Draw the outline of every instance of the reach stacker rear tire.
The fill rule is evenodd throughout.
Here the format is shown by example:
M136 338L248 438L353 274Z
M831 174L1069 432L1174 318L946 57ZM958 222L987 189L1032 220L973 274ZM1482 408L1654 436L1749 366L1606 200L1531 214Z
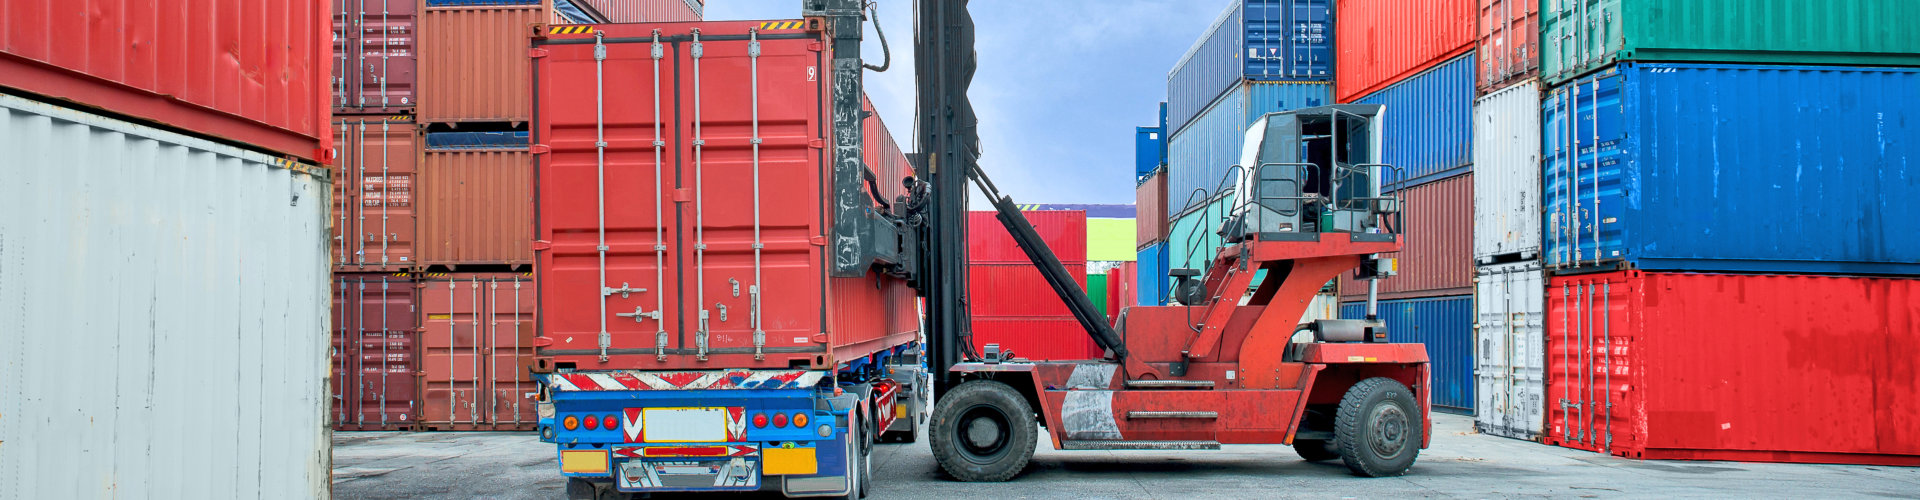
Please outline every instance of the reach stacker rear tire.
M1363 380L1349 389L1341 401L1335 421L1336 432L1335 447L1346 465L1357 475L1369 477L1397 476L1405 473L1415 461L1423 438L1424 425L1412 392L1404 385L1392 379L1377 377Z
M1032 409L1023 396L1010 386L995 381L978 380L961 384L940 398L931 417L928 435L933 454L943 469L958 480L969 482L996 482L1009 480L1021 472L1031 459L1037 441L1037 427Z

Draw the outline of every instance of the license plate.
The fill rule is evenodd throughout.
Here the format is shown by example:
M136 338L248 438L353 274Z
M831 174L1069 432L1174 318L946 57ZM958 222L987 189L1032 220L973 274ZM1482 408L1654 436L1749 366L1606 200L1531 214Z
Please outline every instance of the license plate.
M621 463L620 467L619 488L625 490L721 488L757 488L759 484L759 461L752 457L733 457L707 460L634 460Z
M643 411L643 428L645 442L702 442L713 443L734 441L737 434L744 434L744 420L738 416L743 413L736 408L720 407L704 407L700 408L648 408ZM740 432L730 432L738 425Z

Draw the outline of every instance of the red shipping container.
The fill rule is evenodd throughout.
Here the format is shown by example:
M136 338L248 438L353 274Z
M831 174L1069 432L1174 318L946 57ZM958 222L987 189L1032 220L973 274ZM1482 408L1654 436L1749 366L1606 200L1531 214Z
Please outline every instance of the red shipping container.
M1338 27L1335 31L1337 48L1335 90L1338 103L1348 103L1424 71L1436 65L1472 50L1476 31L1476 0L1337 0Z
M425 274L420 293L422 306L421 355L422 416L428 430L530 430L538 422L533 400L528 394L536 390L530 376L534 353L534 311L537 289L530 273L466 273L462 274Z
M1084 211L1071 210L1067 211L1022 211L1035 230L1060 261L1069 264L1086 262L1088 235L1087 218ZM968 213L968 257L970 263L1021 263L1030 265L1031 261L1015 242L1004 226L998 219L996 211L973 211Z
M391 272L411 270L416 263L414 252L417 224L414 207L414 189L419 152L416 127L407 117L359 116L336 119L337 139L341 154L333 171L335 208L333 225L335 270L341 272Z
M46 96L89 111L129 117L198 135L222 139L311 162L331 163L330 102L328 89L333 58L327 24L330 6L323 0L264 0L246 3L193 0L158 2L95 2L60 0L8 0L0 8L0 87Z
M971 318L972 343L976 352L983 352L986 344L999 344L1003 353L1010 352L1017 357L1033 360L1081 360L1102 358L1103 353L1074 318L1040 317L983 317L976 315Z
M1472 173L1406 188L1404 192L1404 244L1403 251L1382 255L1398 259L1398 275L1380 280L1380 299L1393 299L1473 294L1472 282L1476 266L1471 258L1473 197ZM1353 273L1344 273L1340 279L1339 291L1344 299L1365 298L1368 283L1353 279Z
M594 25L591 29L605 32L604 88L597 77L593 33L551 33L536 42L534 95L540 112L533 129L535 143L551 152L538 155L538 271L542 284L540 334L555 368L614 369L823 368L914 341L919 333L917 299L905 282L871 271L860 277L831 277L828 269L833 153L830 121L830 70L819 65L832 55L820 33L804 31L798 21ZM876 113L864 121L867 161L887 197L912 172ZM690 35L696 27L704 40L697 102ZM656 81L650 36L659 29L665 55ZM749 60L747 32L759 28L761 50L756 64ZM762 251L757 267L754 251L756 186ZM605 125L605 167L601 168L595 125ZM604 269L607 287L643 290L603 295L599 273ZM757 78L759 145L755 162L755 89L749 86ZM757 301L765 335L756 337L753 319ZM606 267L600 267L600 231L605 227ZM599 337L608 331L607 361L602 362ZM604 226L601 220L601 174L605 173ZM654 148L657 129L663 145ZM760 290L769 300L754 300Z
M1556 277L1548 285L1547 442L1630 458L1920 465L1920 336L1920 280L1804 276L1622 272Z
M420 422L420 404L417 398L418 342L417 282L403 274L343 274L334 276L332 382L331 398L333 427L337 430L410 430Z
M527 149L427 149L422 153L417 205L419 240L416 257L421 266L496 265L527 265L533 262L533 195L532 156Z
M1476 88L1481 96L1538 75L1540 57L1538 0L1478 0L1476 56L1477 64Z
M338 112L382 114L408 112L415 104L416 65L415 36L420 1L415 0L334 0L333 20L335 64L333 71L333 105Z
M1136 225L1137 235L1136 248L1141 249L1167 240L1169 221L1166 208L1167 200L1167 181L1164 170L1156 173L1136 188Z
M979 317L1036 317L1073 318L1071 313L1035 266L1028 262L1018 263L974 263L968 267L969 313ZM1086 287L1087 275L1085 262L1065 263L1065 267L1082 289Z
M538 5L427 6L420 22L418 88L422 99L416 107L420 123L500 122L525 123L531 119L530 65L527 53L532 26L552 23L553 17L550 0L544 0Z

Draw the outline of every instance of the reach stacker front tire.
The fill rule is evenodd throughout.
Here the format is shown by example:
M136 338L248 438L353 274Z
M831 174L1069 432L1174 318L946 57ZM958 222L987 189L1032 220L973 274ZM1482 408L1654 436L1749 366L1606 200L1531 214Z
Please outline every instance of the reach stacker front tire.
M1023 396L1010 386L995 381L977 380L962 384L951 390L937 402L928 430L930 445L937 461L945 471L960 481L973 482L996 482L1009 480L1021 472L1031 459L1037 441L1037 427L1032 409Z
M1363 380L1349 389L1341 401L1335 421L1336 433L1335 448L1346 465L1357 475L1369 477L1397 476L1405 473L1415 461L1421 444L1424 427L1421 414L1410 390L1404 385L1392 379L1377 377Z

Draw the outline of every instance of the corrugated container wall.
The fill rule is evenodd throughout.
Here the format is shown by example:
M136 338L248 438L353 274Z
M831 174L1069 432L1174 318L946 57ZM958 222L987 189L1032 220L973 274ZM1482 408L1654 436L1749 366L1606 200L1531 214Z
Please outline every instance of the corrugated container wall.
M1920 232L1911 230L1915 214L1920 214L1920 177L1911 174L1920 138L1920 69L1624 63L1571 86L1555 89L1544 104L1545 253L1550 269L1615 265L1622 261L1643 270L1662 270L1864 274L1920 274Z
M575 4L591 9L603 18L615 23L672 22L699 21L703 19L704 7L702 0L576 0Z
M6 447L0 458L9 498L135 497L154 492L185 498L319 498L329 493L328 371L329 338L328 255L329 182L325 170L201 139L0 94L0 177L0 296L0 332L8 332L0 350L0 439Z
M265 0L243 3L208 0L181 0L165 2L92 2L57 0L11 0L0 13L0 86L64 101L80 109L133 118L188 133L245 144L251 148L310 161L331 162L329 74L334 61L327 24L330 8L326 0Z
M975 262L968 265L970 314L982 317L1032 317L1073 318L1071 312L1057 296L1038 269L1030 263L987 263ZM1062 262L1071 277L1084 288L1088 275L1085 261Z
M1331 86L1323 83L1255 83L1243 83L1236 91L1227 93L1193 120L1191 125L1173 134L1169 139L1168 164L1168 193L1167 214L1170 218L1196 208L1234 183L1228 176L1239 162L1246 127L1265 114L1331 104Z
M1479 174L1468 174L1406 189L1405 194L1403 250L1399 252L1382 255L1398 259L1398 275L1381 280L1379 286L1380 297L1387 298L1471 294L1474 271L1472 252L1474 178ZM1353 279L1353 272L1342 275L1339 292L1344 298L1364 297L1367 290L1366 282Z
M1554 87L1618 61L1905 66L1920 65L1920 30L1913 30L1910 21L1920 17L1920 3L1907 0L1557 0L1541 2L1542 78Z
M333 18L335 66L333 70L333 105L337 111L345 113L389 113L406 112L414 106L417 79L416 38L419 7L419 0L334 0Z
M1167 131L1176 133L1229 89L1249 81L1326 81L1332 78L1333 61L1331 0L1230 0L1227 7L1169 73Z
M334 168L334 234L333 255L336 272L386 272L410 270L416 263L414 249L418 234L414 195L420 157L416 125L404 116L342 116L336 122L340 155Z
M1474 190L1473 255L1478 263L1484 264L1499 260L1538 258L1541 244L1541 184L1540 89L1536 80L1529 80L1500 90L1478 100L1474 106L1473 136Z
M1163 242L1150 245L1140 250L1137 260L1138 266L1138 284L1136 288L1138 295L1138 304L1148 306L1166 305L1166 299L1170 289L1168 244Z
M527 54L531 25L551 22L551 4L544 0L536 4L444 6L429 1L421 20L419 89L421 100L417 108L418 120L423 123L490 122L528 122L531 117L530 62Z
M1022 212L1037 233L1062 263L1087 262L1087 222L1086 211L1031 210ZM970 211L968 215L968 257L970 263L1021 263L1030 264L1030 260L997 218L997 211Z
M976 352L983 352L986 344L998 344L1004 353L1010 352L1016 357L1034 360L1076 360L1099 359L1103 353L1085 332L1084 328L1073 317L1059 318L1019 318L971 316L970 321L973 345Z
M1545 363L1546 351L1545 278L1541 262L1534 260L1478 268L1475 290L1475 324L1476 430L1486 434L1529 440L1541 440L1544 435L1545 413L1549 398L1545 391L1546 377Z
M527 395L538 390L530 378L534 352L534 316L537 290L531 274L499 273L426 274L421 289L421 415L428 430L531 430L538 419L533 400Z
M1473 119L1475 55L1468 54L1357 100L1361 104L1385 105L1382 152L1383 162L1401 168L1408 186L1457 175L1471 168ZM1383 188L1392 188L1386 184L1402 180L1389 169L1381 175Z
M1136 187L1136 249L1144 248L1157 242L1162 242L1167 238L1169 217L1165 213L1168 200L1166 172L1163 170L1146 179Z
M461 133L435 133L427 135L428 147L422 155L420 180L418 261L423 265L501 264L522 265L532 263L533 215L531 156L524 145L516 148L503 144L485 144L469 149L436 149L436 136Z
M1471 296L1456 296L1380 301L1378 305L1379 319L1387 325L1389 342L1424 344L1431 363L1432 405L1436 411L1472 414L1475 409L1473 304ZM1365 302L1346 302L1341 305L1340 316L1346 319L1365 319Z
M418 349L419 327L418 293L414 278L403 274L335 274L333 292L332 392L331 396L333 429L338 430L411 430L420 423L421 402L417 399L419 363Z
M1351 102L1472 50L1476 34L1477 0L1338 0L1336 10L1339 26L1335 37L1337 46L1336 95L1341 103Z
M1225 244L1218 231L1231 209L1234 197L1228 196L1216 200L1171 222L1168 241L1169 246L1168 261L1171 269L1195 269L1206 273L1213 259Z
M1135 148L1135 176L1137 180L1145 178L1159 169L1165 156L1166 136L1164 129L1157 127L1136 127Z
M1539 0L1478 0L1476 56L1478 63L1476 86L1479 93L1483 95L1529 79L1538 74L1540 54Z
M1621 272L1553 278L1547 288L1549 398L1548 443L1631 458L1920 465L1920 368L1920 280L1803 276Z

